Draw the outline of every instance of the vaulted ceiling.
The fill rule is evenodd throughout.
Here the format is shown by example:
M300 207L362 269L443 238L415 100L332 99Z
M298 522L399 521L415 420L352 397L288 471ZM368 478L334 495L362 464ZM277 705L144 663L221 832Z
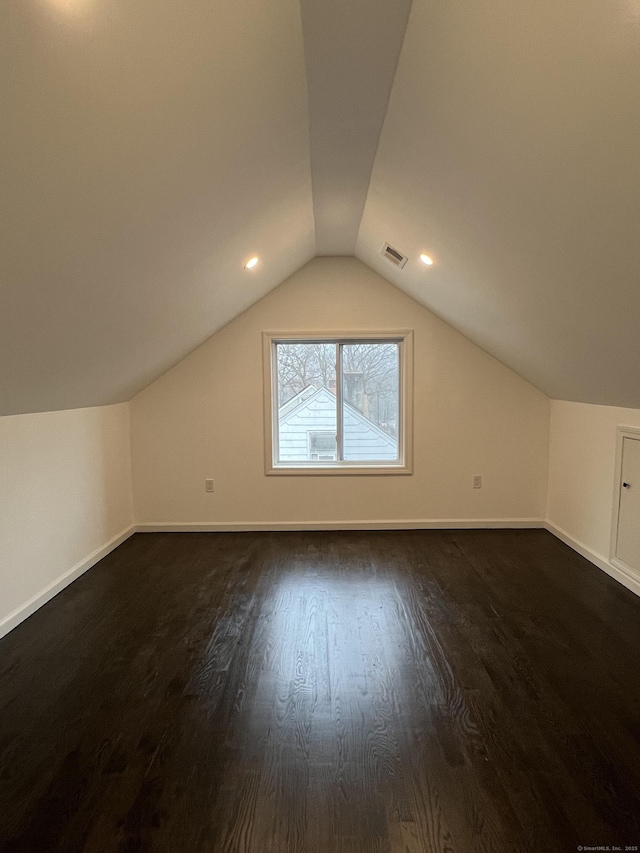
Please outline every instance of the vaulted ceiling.
M354 254L552 397L640 408L640 0L544 0L530 5L497 0L455 5L448 0L30 0L9 0L0 7L1 186L0 331L0 414L99 405L127 399L317 254ZM385 240L410 258L403 270L395 268L379 254ZM426 250L436 262L428 269L417 258ZM254 254L261 262L249 273L242 266Z

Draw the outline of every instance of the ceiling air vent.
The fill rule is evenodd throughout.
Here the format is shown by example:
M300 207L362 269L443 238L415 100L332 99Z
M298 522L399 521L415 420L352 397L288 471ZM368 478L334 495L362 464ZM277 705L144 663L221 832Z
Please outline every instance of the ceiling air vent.
M403 255L387 243L382 246L381 255L396 266L402 269L405 265L408 259L407 257Z

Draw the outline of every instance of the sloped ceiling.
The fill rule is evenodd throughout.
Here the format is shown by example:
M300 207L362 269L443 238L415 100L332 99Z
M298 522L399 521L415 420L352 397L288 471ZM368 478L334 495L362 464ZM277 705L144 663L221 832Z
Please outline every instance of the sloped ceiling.
M357 256L552 397L640 408L640 0L540 0L534 3L488 0L456 4L445 0L414 0L411 14L374 167L356 251ZM411 258L401 272L378 255L384 239ZM437 263L429 270L418 261L419 252L432 254Z
M411 6L410 0L300 0L303 27L309 100L310 138L314 214L316 229L316 254L321 255L353 255L367 195L372 167Z
M78 407L126 400L315 255L305 70L298 0L9 0L0 10L0 72L2 76L1 196L0 394L2 413ZM243 263L255 253L262 263L250 274L243 270Z
M640 164L640 2L636 0L547 0L527 5L498 0L456 5L446 0L136 0L11 0L0 7L0 167L2 171L0 289L0 414L104 404L126 400L316 254L354 254L553 397L640 407ZM410 257L405 270L397 270L379 255L385 240ZM437 261L429 270L417 260L423 250ZM255 253L261 262L250 274L242 266Z

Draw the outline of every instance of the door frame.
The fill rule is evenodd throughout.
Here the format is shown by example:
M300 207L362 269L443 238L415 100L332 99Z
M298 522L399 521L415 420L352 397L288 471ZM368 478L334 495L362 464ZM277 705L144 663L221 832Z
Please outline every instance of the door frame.
M638 570L630 566L616 556L617 547L620 505L620 496L622 480L622 466L623 444L625 438L640 440L640 427L622 426L618 425L617 432L615 463L613 505L610 544L610 554L609 559L611 564L629 574L634 578L638 579Z

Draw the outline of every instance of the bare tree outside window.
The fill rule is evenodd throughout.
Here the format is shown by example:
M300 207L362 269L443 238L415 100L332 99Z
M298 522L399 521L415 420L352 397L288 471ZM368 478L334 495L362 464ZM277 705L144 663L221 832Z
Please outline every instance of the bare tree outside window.
M308 343L278 343L277 348L278 385L279 405L283 405L306 388L312 385L318 388L324 387L335 392L337 350L335 343L315 342Z

